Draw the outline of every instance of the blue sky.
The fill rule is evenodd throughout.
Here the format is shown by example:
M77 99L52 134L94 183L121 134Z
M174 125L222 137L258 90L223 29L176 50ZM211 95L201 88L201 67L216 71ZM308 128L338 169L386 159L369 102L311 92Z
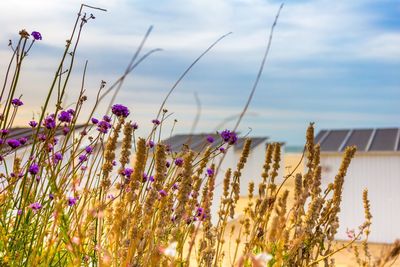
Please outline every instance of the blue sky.
M204 49L221 35L229 31L233 32L195 66L178 87L167 104L167 108L175 114L170 118L178 118L177 132L188 132L196 112L194 93L198 94L202 104L202 112L197 132L213 131L221 122L242 110L253 83L265 48L267 35L280 2L261 0L164 0L156 1L100 0L85 3L109 9L107 13L93 12L97 18L86 27L77 56L77 64L68 94L70 101L76 96L81 76L81 70L85 60L90 60L86 87L89 100L94 98L100 79L112 82L121 74L149 25L154 25L154 29L145 47L145 51L159 47L165 50L150 57L128 79L116 101L128 105L133 113L132 120L138 121L144 134L169 88L184 70ZM317 128L384 127L400 127L400 2L385 0L376 1L368 0L338 1L314 0L310 1L286 1L278 23L269 57L252 104L239 129L243 133L252 128L252 135L265 136L294 145L302 144L307 123L314 120ZM4 72L10 53L7 47L8 39L16 39L16 33L22 28L41 31L44 40L35 46L27 60L19 91L23 93L26 104L21 111L21 124L32 117L39 107L47 89L80 5L80 1L1 1L0 34L0 72ZM224 127L232 127L235 121L229 121Z

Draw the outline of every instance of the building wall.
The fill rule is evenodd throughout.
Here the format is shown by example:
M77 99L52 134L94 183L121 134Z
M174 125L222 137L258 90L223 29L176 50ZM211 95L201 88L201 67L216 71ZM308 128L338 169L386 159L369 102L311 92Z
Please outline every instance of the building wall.
M348 239L346 233L346 229L353 229L357 230L364 220L364 216L362 198L362 193L364 188L368 189L371 206L372 219L371 234L369 240L373 242L382 242L386 243L393 242L396 238L400 238L400 178L400 153L364 153L356 155L351 163L344 183L343 198L341 208L341 213L339 217L341 226L336 237L338 239ZM323 154L321 158L321 163L323 170L323 185L325 186L332 181L339 168L342 157L338 154Z

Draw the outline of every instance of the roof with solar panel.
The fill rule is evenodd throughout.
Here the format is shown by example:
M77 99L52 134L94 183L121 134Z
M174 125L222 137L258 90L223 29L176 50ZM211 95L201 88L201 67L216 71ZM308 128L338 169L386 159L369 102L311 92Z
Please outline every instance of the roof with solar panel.
M333 130L324 129L320 131L315 138L315 143L319 143L322 152L340 152L344 150L346 146L356 145L358 152L400 152L400 128L376 128L374 129L331 129Z

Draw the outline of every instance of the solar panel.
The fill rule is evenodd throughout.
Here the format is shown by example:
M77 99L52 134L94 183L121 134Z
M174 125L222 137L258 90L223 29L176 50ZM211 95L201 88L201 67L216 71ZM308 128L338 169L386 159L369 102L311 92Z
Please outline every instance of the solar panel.
M342 151L344 150L346 146L356 146L358 151L366 151L366 150L368 143L368 142L373 131L373 129L356 129L358 130L354 130L347 141L345 145L342 149Z
M339 151L340 147L343 142L349 131L350 130L333 130L329 132L326 138L322 141L321 146L321 150L324 151Z
M393 128L391 129L378 129L377 128L376 133L369 150L372 151L394 151L397 137L397 133L398 129L397 128Z

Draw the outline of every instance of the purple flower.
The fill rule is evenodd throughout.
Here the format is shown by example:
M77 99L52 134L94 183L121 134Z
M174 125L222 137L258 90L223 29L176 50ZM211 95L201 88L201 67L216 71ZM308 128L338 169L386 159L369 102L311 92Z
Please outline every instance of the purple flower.
M212 136L208 136L206 140L208 141L206 142L213 143L214 142L214 138Z
M65 122L67 123L71 122L72 116L68 111L61 111L59 115L58 114L58 118L61 122Z
M154 176L150 176L149 179L150 182L154 182L155 181Z
M14 149L20 146L21 145L20 141L19 141L15 139L11 139L7 141L7 144L13 149Z
M147 145L151 148L155 147L154 146L154 142L151 140L149 141L148 141Z
M154 125L159 125L160 123L161 122L157 119L153 119L152 122Z
M131 124L132 128L135 130L139 129L138 128L138 124L135 122Z
M32 126L30 127L35 128L36 127L38 123L35 121L33 120L29 122L29 126Z
M164 190L160 190L159 193L161 197L163 197L167 196L167 192Z
M31 204L30 205L29 207L35 212L41 209L42 207L42 206L39 202L35 202Z
M0 132L1 135L4 136L8 135L9 134L9 130L5 129L1 129Z
M76 205L77 199L77 198L72 197L68 197L68 206L72 206Z
M146 182L148 178L147 174L145 173L143 173L142 180L144 182Z
M42 36L40 32L36 31L33 31L31 34L35 41L36 40L42 40Z
M54 196L51 192L49 195L49 199L52 200L54 199Z
M23 214L22 213L22 210L18 210L17 213L19 215Z
M97 130L102 133L106 134L111 127L112 127L110 123L104 120L100 121L97 125L98 125Z
M107 122L111 122L111 118L112 117L105 115L103 116L103 120Z
M66 126L64 126L62 130L64 135L67 135L70 131L70 129Z
M83 154L79 156L79 162L81 163L87 161L87 159L88 159L86 155Z
M237 134L234 132L226 129L220 133L221 138L225 141L223 142L227 142L232 145L236 143L238 138L237 139Z
M75 111L72 109L68 109L67 112L72 116L76 115L75 114Z
M172 187L173 190L177 190L178 188L178 186L175 182Z
M226 149L222 147L219 149L221 153L225 153L226 151Z
M117 164L117 163L114 159L112 162L113 167L114 166L118 165Z
M175 164L180 167L183 165L183 159L182 158L178 158L175 160Z
M23 138L19 138L18 140L21 144L22 145L26 144L28 140L26 137L21 137Z
M119 117L123 116L121 117L128 117L128 116L130 113L128 108L127 107L120 104L116 104L112 106L112 113L117 116Z
M170 166L170 162L168 161L166 161L166 167L169 168Z
M45 141L47 138L48 137L44 134L40 134L39 133L38 138L40 141Z
M63 157L61 153L59 152L58 152L54 154L53 157L53 162L56 164L63 159Z
M18 107L23 105L23 103L20 99L16 98L11 101L11 102L13 106Z
M131 168L124 168L126 169L122 170L121 174L129 178L133 172L133 169Z
M86 153L90 154L91 152L92 154L93 148L91 146L87 146L85 149Z
M55 128L56 124L54 117L54 114L52 114L47 117L46 117L44 121L44 125L47 129L51 129Z
M196 211L196 216L199 217L203 215L204 213L204 209L200 207L198 207Z
M208 168L207 171L208 176L213 176L214 174L214 170L210 168Z
M39 165L35 163L32 163L28 170L31 175L36 175L39 171Z
M4 144L4 139L1 139L0 137L0 145Z
M95 118L91 118L91 122L94 124L96 124L100 121L99 120Z

